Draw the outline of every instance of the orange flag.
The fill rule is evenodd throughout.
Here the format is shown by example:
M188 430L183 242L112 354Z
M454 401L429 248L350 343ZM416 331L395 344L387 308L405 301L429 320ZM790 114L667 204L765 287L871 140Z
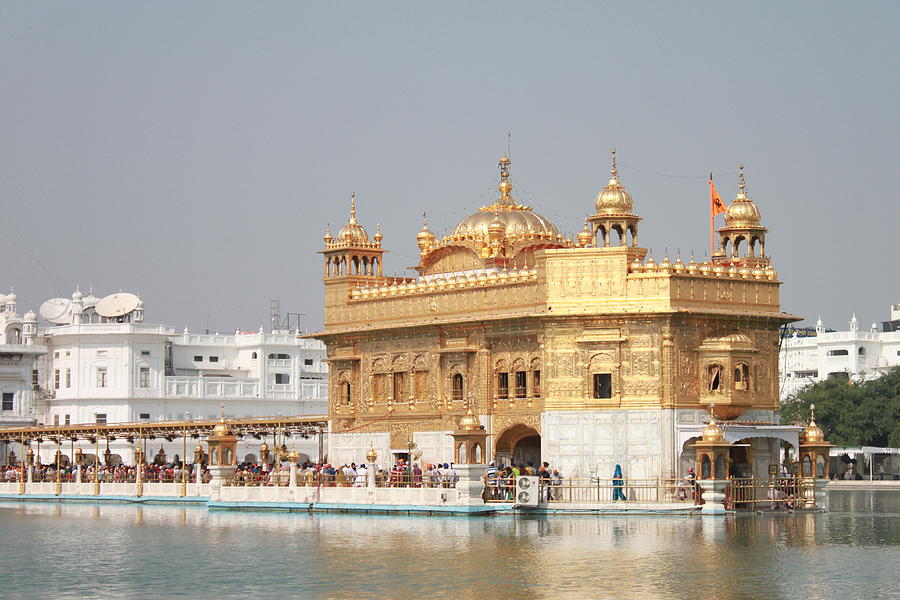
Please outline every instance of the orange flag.
M711 244L711 254L715 254L715 215L727 212L727 208L716 191L712 178L712 173L710 173L709 180L708 182L710 187L710 220L711 232L710 236Z
M711 217L715 218L715 215L723 213L727 211L727 208L716 191L712 178L712 173L710 173L709 183L710 189L710 205Z

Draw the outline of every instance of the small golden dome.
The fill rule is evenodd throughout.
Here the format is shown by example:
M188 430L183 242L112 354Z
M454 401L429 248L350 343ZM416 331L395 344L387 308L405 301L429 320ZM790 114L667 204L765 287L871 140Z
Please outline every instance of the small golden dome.
M661 272L668 272L672 269L672 264L669 259L668 252L666 249L663 261L659 264L658 269Z
M502 239L504 235L506 230L506 226L499 218L496 213L488 226L488 234L491 239Z
M323 238L323 239L326 244L330 244L333 240L333 237L331 231L330 226L326 226L326 232Z
M633 209L633 201L631 195L620 183L617 172L615 147L612 150L612 158L611 177L606 187L598 193L595 203L595 212L599 215L608 215L631 214Z
M746 188L743 170L743 165L740 165L739 178L739 191L735 200L728 209L725 215L726 227L757 227L760 225L761 217L759 209L751 200Z
M416 238L418 247L423 251L429 248L434 244L435 238L435 234L428 228L427 215L423 212L423 225L421 230L417 233Z
M638 257L635 258L631 265L631 272L635 273L639 273L643 271L643 265Z
M347 224L339 231L337 238L337 243L356 244L365 244L369 241L367 231L356 221L355 192L351 194L351 206L350 217Z
M458 426L458 430L463 431L474 431L480 429L481 426L480 421L476 415L472 411L470 406L464 415L460 419Z
M824 442L825 438L823 430L816 425L814 417L815 406L813 403L810 407L810 419L807 425L802 432L802 441L808 444L811 443L819 443Z
M380 243L383 239L383 235L381 231L381 227L379 222L376 227L376 233L373 237L373 239L376 243Z
M378 455L376 450L372 447L366 452L365 457L369 464L374 464L377 459Z
M577 234L577 242L580 247L587 247L591 244L593 236L591 232L586 223L584 228Z
M703 442L724 442L724 434L721 428L715 421L711 415L710 421L703 430L701 438Z
M230 426L223 419L213 428L212 435L216 437L228 436L232 435L232 431Z

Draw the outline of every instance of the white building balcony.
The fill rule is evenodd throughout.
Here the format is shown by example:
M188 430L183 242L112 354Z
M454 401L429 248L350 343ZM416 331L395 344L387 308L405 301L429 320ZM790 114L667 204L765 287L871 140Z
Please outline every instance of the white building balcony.
M177 376L166 378L166 398L189 398L210 399L221 398L234 399L259 397L260 387L258 379L226 380L228 379Z

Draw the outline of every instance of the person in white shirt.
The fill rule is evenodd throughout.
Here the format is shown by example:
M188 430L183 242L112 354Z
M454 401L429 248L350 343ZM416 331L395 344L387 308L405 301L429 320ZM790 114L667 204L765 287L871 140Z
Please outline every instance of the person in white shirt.
M365 464L360 464L355 471L355 476L354 487L365 487L367 484L367 476L368 470Z

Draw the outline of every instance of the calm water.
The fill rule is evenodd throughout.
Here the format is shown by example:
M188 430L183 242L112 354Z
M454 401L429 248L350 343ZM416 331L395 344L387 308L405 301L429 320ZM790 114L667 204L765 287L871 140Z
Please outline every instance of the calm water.
M831 492L832 511L821 515L741 515L726 518L627 516L526 518L392 517L385 516L210 512L203 508L152 506L0 503L1 574L0 595L7 598L379 598L604 598L900 598L897 570L900 566L900 492Z

